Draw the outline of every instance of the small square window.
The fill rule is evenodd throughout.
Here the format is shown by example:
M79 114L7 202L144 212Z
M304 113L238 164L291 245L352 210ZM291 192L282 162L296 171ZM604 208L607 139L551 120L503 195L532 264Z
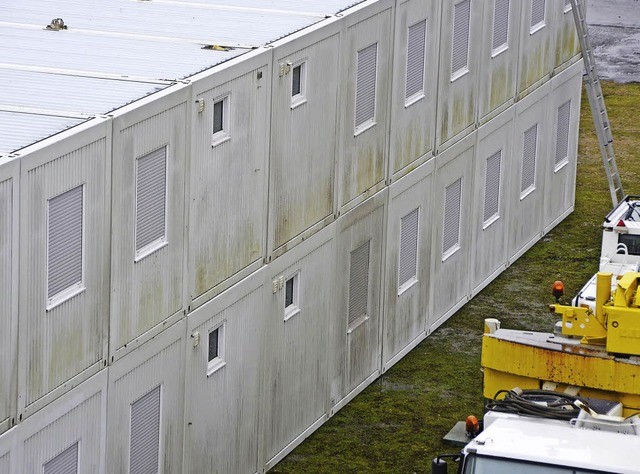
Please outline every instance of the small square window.
M284 294L284 308L285 312L284 319L286 321L300 312L299 301L299 273L296 273L287 279L285 283Z
M214 146L223 142L230 138L229 129L229 96L225 96L214 100L213 107L213 117L212 140L212 145Z
M306 86L306 61L293 66L291 75L292 79L291 93L292 97L291 102L291 107L293 108L306 102L305 92Z
M208 332L208 354L207 375L210 375L226 365L224 358L224 322L223 324Z

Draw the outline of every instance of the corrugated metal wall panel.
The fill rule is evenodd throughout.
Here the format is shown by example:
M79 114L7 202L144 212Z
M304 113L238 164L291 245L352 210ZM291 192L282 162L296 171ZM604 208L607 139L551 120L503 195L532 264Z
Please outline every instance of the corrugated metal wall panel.
M114 121L114 153L112 194L113 210L111 276L111 315L110 342L112 354L133 340L182 309L184 240L184 187L187 139L186 134L187 108L185 103L174 103L180 99L170 95L165 98L166 109L159 112L151 108L146 118L143 111L136 111L142 119L131 119L126 115ZM136 250L136 160L158 150L166 150L166 183L162 190L166 192L166 205L162 208L166 213L166 227L156 229L165 233L166 246L161 241L138 256Z
M349 26L343 43L346 49L343 54L341 76L343 103L341 109L341 152L340 205L344 206L357 198L361 200L376 191L385 177L386 149L386 142L389 114L386 106L391 83L390 66L392 55L390 51L391 9L386 9L359 22ZM377 43L377 77L375 103L375 120L371 126L355 127L357 115L357 97L356 76L358 52Z
M186 434L185 451L185 472L218 472L223 473L259 471L258 460L259 418L261 401L259 389L260 385L262 354L260 348L263 331L261 318L255 318L263 313L266 294L262 286L256 286L254 277L245 285L241 294L228 306L218 311L220 305L215 299L197 310L201 313L190 316L190 320L199 319L189 333L200 333L201 343L197 348L187 347L187 367L186 418L189 427ZM224 361L227 365L208 375L206 333L224 322ZM275 348L271 343L265 351ZM207 318L203 323L198 322L203 317Z
M556 33L555 68L561 67L562 68L574 63L580 61L580 46L572 10L565 0L564 2L551 2L553 15L554 29Z
M11 468L11 453L9 452L0 457L0 474L12 474L10 470Z
M556 38L554 25L549 21L553 18L550 15L551 5L556 4L560 6L561 2L548 2L537 0L528 0L521 3L521 24L519 50L519 66L518 93L521 98L526 94L528 89L549 78L553 69L555 45ZM532 29L533 22L542 17L546 20L537 24L536 28ZM537 17L533 18L534 12Z
M21 244L20 330L23 335L25 351L24 367L27 368L24 402L27 406L103 358L103 322L107 316L104 303L106 284L104 250L108 243L104 222L108 207L105 183L107 172L105 160L106 140L100 139L63 155L53 156L39 165L29 169L29 158L23 157L21 196L21 235L25 236ZM75 187L83 183L85 199L84 284L85 290L47 311L46 267L47 259L47 199Z
M14 244L13 240L14 228L13 208L14 204L13 178L0 181L0 314L4 316L0 318L0 378L3 382L0 392L0 423L10 417L13 403L17 362L15 355L15 349L17 342L13 326L16 317L14 305L14 282L16 278L14 263ZM4 430L0 429L0 433Z
M254 262L261 260L264 256L264 192L268 174L265 168L265 159L268 148L266 143L267 103L267 70L261 67L260 71L249 71L230 81L197 95L205 101L205 110L193 118L193 144L191 160L190 203L190 263L189 268L190 294L192 299L201 295ZM212 106L214 99L229 94L231 117L229 139L212 147Z
M71 447L71 451L65 453L70 456L69 462L63 466L73 468L73 454L77 453L78 465L78 472L100 472L103 465L103 454L101 433L102 417L102 392L95 393L87 399L83 399L79 388L70 409L63 407L60 411L62 415L27 438L24 443L24 453L22 459L22 472L49 472L43 468L50 461L49 467L56 467L63 458L53 461L56 457ZM73 445L77 445L77 452L73 452ZM55 471L51 472L75 472L73 471ZM49 412L49 416L53 418L53 414ZM67 406L72 402L67 401Z
M301 49L290 52L298 43L285 45L273 51L278 64L305 62L306 74L305 103L292 107L290 74L279 76L278 67L273 70L273 85L270 164L272 185L270 189L271 199L270 210L273 222L270 228L273 235L273 247L278 248L323 219L333 215L337 118L338 64L339 36L335 34Z
M109 369L109 375L107 425L107 461L106 472L129 472L132 413L132 404L157 388L161 391L159 449L159 472L181 472L182 460L182 441L184 378L184 335L185 328L184 320L165 331L138 349L117 360Z
M430 67L438 60L440 41L440 12L441 2L425 2L417 0L408 0L398 5L395 17L395 32L392 77L392 92L390 112L391 116L389 153L390 169L394 181L411 171L421 162L431 157L435 136L436 92L438 86L437 67ZM419 25L420 18L426 20L422 80L422 92L410 96L407 81L412 73L408 68L409 62L409 28Z

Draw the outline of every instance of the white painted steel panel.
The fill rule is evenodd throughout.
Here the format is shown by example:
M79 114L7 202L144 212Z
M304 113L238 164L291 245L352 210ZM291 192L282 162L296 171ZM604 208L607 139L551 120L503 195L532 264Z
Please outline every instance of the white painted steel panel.
M169 93L160 101L126 111L118 115L114 122L112 198L113 223L111 235L111 306L110 349L112 355L126 346L130 348L132 342L183 309L183 277L185 206L184 186L186 160L188 107L185 101L188 96L184 88L174 93ZM140 254L136 253L136 160L160 148L166 148L166 187L161 190L166 193L166 218L165 239Z
M478 116L482 124L505 109L515 101L520 30L521 25L520 16L522 2L514 0L491 0L486 2L483 14L485 25L495 24L494 7L504 9L507 4L509 9L502 14L507 14L508 25L503 33L506 42L494 49L494 29L486 28L482 39L480 52L482 59L479 66L480 70L478 90Z
M0 372L0 378L3 382L0 391L0 434L8 429L11 424L11 419L15 418L18 358L17 353L18 338L17 333L18 308L17 304L18 254L18 195L19 191L17 187L18 177L18 160L0 165L0 316Z
M576 62L580 62L580 45L574 19L573 13L570 8L566 12L564 2L550 2L552 7L552 15L554 19L554 25L556 37L555 58L555 67L562 69Z
M453 69L453 64L455 44L454 31L454 7L462 2L455 0L443 1L440 40L440 67L438 83L437 109L438 109L436 145L440 151L461 138L470 131L470 127L474 125L477 111L476 97L479 78L479 64L481 56L483 16L482 14L483 2L471 2L468 38L469 45L467 66L457 71Z
M582 62L578 62L552 78L547 120L550 125L548 134L550 143L549 150L553 150L546 164L545 177L547 191L544 196L544 225L545 233L562 220L573 208L575 201L575 194L578 138L580 117L580 104L582 89L581 85L583 68ZM559 105L569 104L568 129L561 131L561 135L567 135L563 138L558 136L558 118ZM558 140L566 140L566 158L556 162L556 151L559 145Z
M94 122L95 126L21 157L20 232L22 236L20 251L20 332L24 343L20 350L22 373L22 407L30 407L34 402L79 374L91 375L86 370L103 362L106 337L108 279L107 275L109 198L110 169L106 157L109 149L106 122ZM84 187L84 235L83 290L47 310L47 200L79 185ZM71 388L68 384L62 391Z
M280 76L278 66L273 69L273 84L270 167L271 171L270 210L273 247L278 248L316 224L333 214L337 118L338 72L340 40L335 27L320 37L313 35L307 40L300 40L277 47L274 51L274 58L277 65L290 62L294 65L304 62L306 83L303 103L292 105L291 88L291 73Z
M52 116L0 111L0 128L3 132L0 136L0 153L11 153L48 137L86 121L86 119L82 119Z
M366 9L347 17L348 27L342 43L341 76L340 80L342 85L341 99L342 103L340 125L341 129L340 186L340 205L343 206L358 198L357 202L371 195L380 187L385 177L388 116L387 102L390 92L391 38L391 31L392 8L381 10L389 2L383 1L375 5L377 12ZM356 78L358 58L358 52L377 42L377 72L375 118L372 124L356 128Z
M106 389L107 371L103 370L74 389L73 393L68 393L40 411L37 416L31 417L14 428L19 447L13 451L15 472L33 473L46 471L43 466L77 443L77 472L103 473L104 469L106 408Z
M532 3L540 0L526 0L521 3L519 53L519 74L517 92L520 98L540 83L549 79L554 66L556 41L555 28L554 22L556 18L552 13L553 4L562 5L559 1L549 1L543 2L545 22L540 23L533 30L531 26L532 16Z
M386 247L385 284L385 308L383 324L383 362L385 370L389 368L394 358L418 338L424 335L430 310L431 262L431 236L441 227L434 224L432 218L433 172L436 161L432 160L391 185L388 215ZM416 277L407 281L404 285L400 285L398 268L400 264L400 237L401 217L411 211L418 208L418 237Z
M237 286L203 305L188 316L188 334L200 334L199 346L188 344L186 350L186 385L188 389L185 393L185 440L184 473L214 472L259 472L258 445L260 431L259 418L262 402L268 393L260 390L260 381L264 375L261 369L263 354L273 349L272 341L262 340L265 322L264 303L268 298L269 287L264 289L265 272L259 271ZM224 364L213 373L208 370L206 334L224 323Z
M11 473L10 468L11 470L11 453L8 453L1 456L0 457L0 474L9 474Z
M275 261L270 267L270 280L287 279L298 272L299 278L299 312L285 320L285 292L283 288L274 293L270 292L265 306L267 319L263 339L265 350L263 369L265 374L264 397L264 439L265 459L271 460L326 413L329 395L328 363L332 355L329 344L329 335L336 319L334 301L332 295L333 279L326 276L333 274L334 268L335 245L333 240L329 240L335 229L330 225ZM346 312L344 318L346 326Z
M264 259L265 211L265 187L268 174L266 169L268 121L269 71L262 61L266 60L265 55L257 55L252 62L245 61L236 69L229 69L226 82L219 83L219 75L202 80L194 94L195 98L204 101L205 109L201 114L193 109L191 121L193 129L191 151L189 229L189 292L192 300L199 297L255 262L260 262ZM228 95L230 113L229 138L212 146L213 100Z
M104 114L166 87L166 85L144 83L122 80L115 80L73 76L0 68L0 107L10 106L19 109L39 109L47 111L51 114L68 115L93 115Z
M512 107L478 129L478 142L474 167L474 181L472 217L471 221L472 241L470 272L470 288L472 294L476 294L495 277L495 273L507 267L507 238L509 219L507 212L510 198L509 185L514 169L512 147L515 106ZM488 158L500 152L499 182L495 183L497 194L495 213L485 217L485 202L487 194L486 182Z
M411 171L423 161L431 157L435 136L435 127L437 76L437 67L432 67L438 60L440 37L440 2L426 2L415 0L409 0L400 4L396 10L392 78L392 91L390 111L391 116L389 154L390 172L394 180ZM408 61L408 29L420 19L426 20L426 37L422 92L407 99L406 84Z
M428 321L430 330L434 329L447 319L456 309L468 299L469 266L469 258L473 245L470 229L471 211L471 197L474 180L474 167L476 134L472 133L440 155L436 157L436 170L433 194L433 203L432 266L432 285L433 311ZM459 224L459 243L443 254L444 245L445 205L446 190L450 186L455 185L460 179L461 193Z
M513 132L512 167L509 202L509 232L508 243L509 253L508 257L510 262L517 258L541 237L543 229L543 201L544 195L547 190L545 176L546 163L553 160L553 156L550 152L550 144L553 139L550 134L550 127L547 108L550 83L548 82L534 91L528 96L516 104L516 118ZM524 144L525 132L537 124L536 151L536 169L533 177L534 187L529 188L523 193L522 187L523 179L523 160L525 153Z
M159 472L182 472L184 380L185 321L183 320L164 331L147 343L114 362L109 368L106 472L129 472L132 404L156 388L160 386L161 398L160 408L159 461Z

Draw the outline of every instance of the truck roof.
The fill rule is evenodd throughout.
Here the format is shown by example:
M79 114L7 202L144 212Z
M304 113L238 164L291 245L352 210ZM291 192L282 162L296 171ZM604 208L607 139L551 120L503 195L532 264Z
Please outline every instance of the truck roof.
M640 473L640 465L637 451L640 446L640 440L638 436L578 428L574 428L567 422L500 413L491 413L489 421L485 415L485 424L490 421L483 431L466 447L466 451L480 455L558 465L607 472Z

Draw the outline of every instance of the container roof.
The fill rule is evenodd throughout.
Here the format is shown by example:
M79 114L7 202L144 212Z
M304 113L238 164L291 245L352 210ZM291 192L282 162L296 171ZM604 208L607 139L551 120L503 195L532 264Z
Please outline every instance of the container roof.
M68 0L61 2L46 0L24 0L4 5L0 27L0 155L9 154L98 115L108 113L202 71L310 26L363 0L307 0L303 2L288 0Z

